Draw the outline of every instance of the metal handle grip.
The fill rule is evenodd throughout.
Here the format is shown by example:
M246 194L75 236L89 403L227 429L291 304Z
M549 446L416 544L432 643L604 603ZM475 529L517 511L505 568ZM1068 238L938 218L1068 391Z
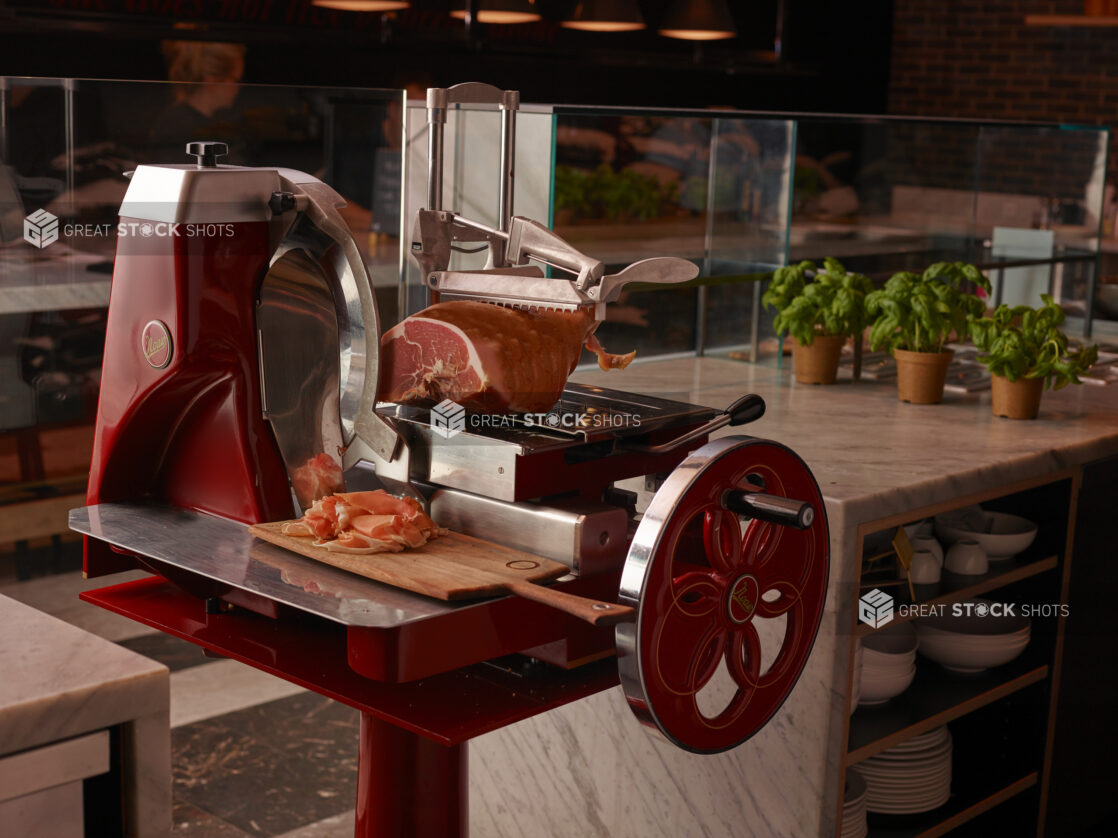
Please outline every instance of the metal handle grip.
M723 412L730 416L729 425L734 426L750 423L759 419L765 414L766 405L762 397L756 394L747 394L737 400Z
M764 521L803 530L809 528L814 521L815 511L810 503L793 499L737 489L731 489L726 492L723 498L723 505L734 513Z
M519 91L501 89L480 82L466 82L447 88L428 88L427 96L429 144L428 151L428 191L427 210L442 210L443 164L444 155L443 134L447 110L451 105L468 104L493 104L499 106L501 114L500 184L498 196L498 222L501 231L508 232L513 213L515 130L515 115L520 103ZM494 267L506 266L502 244L493 242Z

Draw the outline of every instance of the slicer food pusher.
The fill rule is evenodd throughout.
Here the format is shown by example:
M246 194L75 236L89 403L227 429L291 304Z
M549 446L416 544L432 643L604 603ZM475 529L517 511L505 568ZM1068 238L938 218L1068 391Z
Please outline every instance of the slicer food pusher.
M519 106L519 93L479 83L465 83L449 88L429 88L427 98L429 140L427 209L418 211L413 230L412 256L420 266L424 283L438 299L474 299L513 307L570 310L580 308L592 309L599 320L604 318L604 304L618 300L623 286L629 283L680 283L696 278L699 269L689 261L673 257L658 257L639 261L614 274L606 275L604 263L584 254L539 222L513 214L515 138L515 116ZM500 179L498 193L498 229L442 208L443 160L443 133L448 107L463 104L488 104L500 107L501 121ZM484 271L448 271L452 251L468 252L461 245L479 243L489 251ZM575 277L569 280L546 277L531 261Z

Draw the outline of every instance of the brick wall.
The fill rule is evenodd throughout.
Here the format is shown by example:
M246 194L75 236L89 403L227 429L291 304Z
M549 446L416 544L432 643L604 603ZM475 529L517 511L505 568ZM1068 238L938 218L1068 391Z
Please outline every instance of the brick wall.
M1118 28L1067 28L1025 26L1026 14L1078 14L1083 12L1083 0L980 2L976 0L895 0L889 106L891 114L1023 120L1112 126L1109 178L1112 182L1118 174L1118 140L1112 129L1118 121ZM1017 155L1028 156L1028 148L1007 149Z

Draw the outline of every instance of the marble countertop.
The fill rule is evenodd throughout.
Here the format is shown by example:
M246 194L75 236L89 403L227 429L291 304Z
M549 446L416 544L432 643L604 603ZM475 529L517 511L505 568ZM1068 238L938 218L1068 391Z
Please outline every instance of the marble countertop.
M0 596L0 633L5 639L0 649L0 755L123 723L141 716L167 713L169 697L169 673L165 666L5 596Z
M1010 420L992 416L989 393L946 394L941 405L920 406L899 402L893 383L841 380L833 386L799 385L792 380L790 358L783 369L714 358L688 358L634 363L623 372L579 371L571 380L618 389L670 397L723 409L744 392L760 393L768 405L764 418L745 427L724 429L721 433L744 433L778 441L794 449L812 469L827 502L830 515L838 515L850 523L873 520L1118 453L1118 387L1073 386L1044 393L1039 418L1031 421Z

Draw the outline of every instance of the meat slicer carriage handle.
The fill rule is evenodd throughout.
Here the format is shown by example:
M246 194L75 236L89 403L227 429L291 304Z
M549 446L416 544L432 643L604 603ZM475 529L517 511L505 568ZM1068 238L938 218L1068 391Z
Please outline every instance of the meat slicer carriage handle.
M829 539L823 498L809 469L794 452L775 442L742 436L719 437L695 451L669 475L651 501L638 526L624 564L618 602L638 608L636 621L615 627L621 683L631 708L640 720L678 746L697 753L716 753L740 745L768 722L787 699L808 662L823 611L828 579ZM743 524L736 510L741 488L764 485L764 494L744 491L759 503L750 508L751 519ZM803 503L815 513L797 518L804 528L774 524L770 518L792 518L788 510Z
M635 443L625 443L622 447L626 450L649 454L657 454L673 450L695 440L703 437L727 425L738 426L750 423L759 419L764 415L766 407L763 398L756 394L748 394L739 398L718 415L704 424L666 442L656 445L643 445Z
M626 605L595 600L585 597L565 592L556 588L536 584L526 581L513 581L504 586L504 590L508 593L546 605L578 618L593 625L607 627L634 620L636 616L635 609Z

